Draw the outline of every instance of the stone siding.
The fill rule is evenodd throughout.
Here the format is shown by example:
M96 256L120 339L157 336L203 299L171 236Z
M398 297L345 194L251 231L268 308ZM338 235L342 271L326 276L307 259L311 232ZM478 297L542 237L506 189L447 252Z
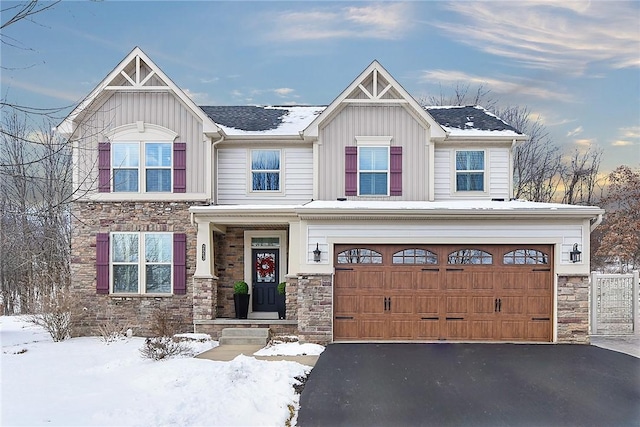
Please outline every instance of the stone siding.
M214 233L215 255L215 275L218 277L216 303L216 309L217 317L228 318L235 317L235 312L233 294L233 284L240 279L249 282L244 276L244 228L236 227L228 227L225 234Z
M566 343L589 344L589 276L558 276L557 311L557 341L560 343Z
M136 336L150 336L154 314L164 310L180 332L193 332L193 287L192 278L195 271L196 243L196 227L190 224L188 207L202 203L188 202L75 202L72 208L71 288L78 299L81 308L75 335L98 335L98 327L109 322L126 325L132 329ZM187 291L185 295L177 295L157 297L137 296L116 297L96 293L96 234L116 231L129 232L164 232L185 233L187 237Z
M333 276L330 274L309 274L298 276L297 292L298 306L297 314L299 338L301 342L310 342L325 345L332 341L332 309L333 287Z

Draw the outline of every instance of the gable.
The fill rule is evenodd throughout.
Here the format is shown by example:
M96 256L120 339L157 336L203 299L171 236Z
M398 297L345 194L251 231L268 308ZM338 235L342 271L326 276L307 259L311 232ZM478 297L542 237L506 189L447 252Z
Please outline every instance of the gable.
M81 123L84 119L108 100L115 93L121 92L132 93L168 93L174 95L186 109L201 120L205 134L218 134L220 130L212 120L176 85L164 73L140 48L136 46L102 81L65 119L58 127L58 132L69 137L74 131L77 124Z
M435 139L446 138L446 132L416 101L377 61L373 61L314 121L304 130L304 137L317 138L319 133L319 127L329 121L344 108L348 105L358 104L377 105L401 105L425 127L430 129L431 137Z

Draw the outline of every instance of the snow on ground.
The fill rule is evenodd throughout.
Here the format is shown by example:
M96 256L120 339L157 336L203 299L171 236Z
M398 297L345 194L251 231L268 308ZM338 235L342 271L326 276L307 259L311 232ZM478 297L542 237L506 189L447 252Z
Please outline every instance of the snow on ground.
M184 357L160 361L152 361L141 357L139 351L145 339L135 337L106 344L97 337L76 338L56 343L39 327L27 323L23 316L2 316L0 320L0 339L2 350L0 367L1 419L2 426L144 426L159 425L192 426L209 425L213 426L254 425L283 426L290 415L288 405L298 408L299 396L294 391L295 377L307 375L311 368L295 362L281 361L262 361L242 355L227 363ZM194 351L202 351L204 345L210 348L218 343L213 341L192 343Z
M308 343L300 344L295 336L294 341L286 342L289 340L275 340L270 344L254 353L257 356L283 356L306 355L319 355L324 351L324 347L318 344ZM282 337L286 339L288 337Z

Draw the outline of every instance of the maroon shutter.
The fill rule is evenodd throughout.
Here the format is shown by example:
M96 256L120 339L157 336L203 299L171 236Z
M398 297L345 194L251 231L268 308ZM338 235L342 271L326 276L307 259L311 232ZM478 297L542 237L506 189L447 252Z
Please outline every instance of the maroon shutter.
M357 196L357 175L358 170L357 163L357 147L353 146L346 146L345 149L345 196Z
M186 294L186 234L182 233L175 233L173 236L173 267L174 265L173 277L174 285L173 284L174 294Z
M390 149L390 196L402 196L402 146L391 146Z
M109 294L109 233L98 233L96 237L96 292L99 294Z
M98 143L98 192L110 192L111 188L111 184L110 157L110 142Z
M174 143L173 146L173 192L176 193L186 193L186 143Z

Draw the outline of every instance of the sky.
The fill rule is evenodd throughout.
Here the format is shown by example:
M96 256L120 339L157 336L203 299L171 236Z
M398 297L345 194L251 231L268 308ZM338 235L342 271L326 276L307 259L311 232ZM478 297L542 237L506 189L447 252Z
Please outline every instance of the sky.
M378 60L411 95L418 99L449 94L454 86L468 85L473 92L481 85L499 105L527 107L533 119L543 124L554 142L569 154L591 148L603 151L600 172L608 172L622 164L640 168L640 1L570 1L530 1L526 2L476 1L349 2L329 1L65 1L42 13L2 29L0 93L5 101L38 108L62 108L60 118L84 97L137 45L199 105L328 105L374 60ZM5 1L1 3L3 25L16 3Z

